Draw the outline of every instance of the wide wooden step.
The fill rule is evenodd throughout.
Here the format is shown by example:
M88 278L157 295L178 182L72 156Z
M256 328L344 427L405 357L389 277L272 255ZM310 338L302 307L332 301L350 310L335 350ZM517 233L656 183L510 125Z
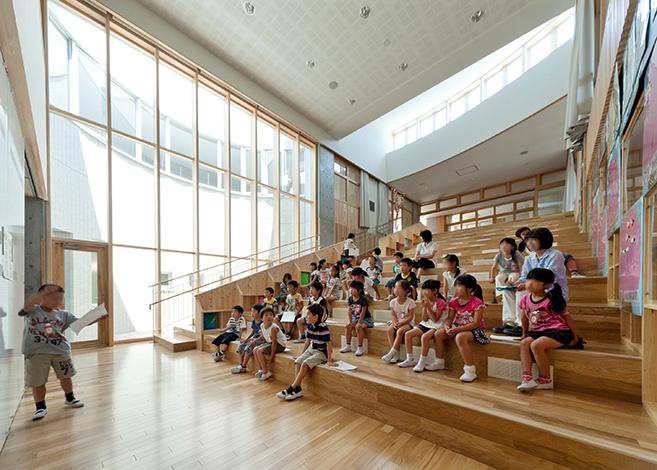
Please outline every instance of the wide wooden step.
M196 344L195 340L181 334L175 333L163 332L154 336L154 341L157 343L162 345L173 352L177 352L191 350L196 348Z
M553 390L521 393L516 390L517 383L481 375L472 383L459 382L458 378L462 372L460 364L443 371L418 373L383 362L371 353L361 357L336 352L335 360L343 360L358 367L354 371L342 372L324 365L318 366L306 376L302 385L305 394L311 394L361 413L500 469L539 468L657 469L657 428L641 405L584 393L568 391L558 387ZM290 352L279 354L271 369L275 378L285 383L291 383L294 375L293 357L301 352L301 345L293 344ZM238 360L234 342L228 350L227 359L233 362Z

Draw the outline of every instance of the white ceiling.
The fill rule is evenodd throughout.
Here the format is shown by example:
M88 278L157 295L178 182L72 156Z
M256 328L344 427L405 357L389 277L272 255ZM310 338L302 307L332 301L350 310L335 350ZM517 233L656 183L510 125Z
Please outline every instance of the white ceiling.
M256 5L256 15L250 16L243 11L243 0L136 0L240 72L305 116L337 139L344 137L515 39L545 21L572 7L574 0L347 0L250 0ZM479 8L485 11L484 19L475 25L470 20L471 14ZM365 21L359 17L359 9L365 5L371 7L371 17ZM328 83L334 80L340 84L336 90L329 90ZM404 73L397 69L401 61L409 64ZM317 65L311 71L305 64L312 59ZM388 48L381 45L385 39L391 39ZM346 102L355 98L356 104L352 106ZM230 84L240 89L239 82Z
M566 111L566 97L492 138L460 154L420 172L389 183L404 193L411 199L419 203L427 202L472 190L479 189L522 177L566 167L566 144L564 140L564 118ZM478 171L460 177L456 171L475 165ZM526 149L529 153L525 155L519 154Z

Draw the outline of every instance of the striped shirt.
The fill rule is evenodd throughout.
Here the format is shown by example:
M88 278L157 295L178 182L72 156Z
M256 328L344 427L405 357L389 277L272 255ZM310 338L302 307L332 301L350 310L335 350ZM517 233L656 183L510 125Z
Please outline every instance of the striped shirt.
M330 332L328 327L325 323L318 321L317 323L308 325L307 327L306 336L311 342L310 346L312 349L321 351L327 354L327 344L331 342Z

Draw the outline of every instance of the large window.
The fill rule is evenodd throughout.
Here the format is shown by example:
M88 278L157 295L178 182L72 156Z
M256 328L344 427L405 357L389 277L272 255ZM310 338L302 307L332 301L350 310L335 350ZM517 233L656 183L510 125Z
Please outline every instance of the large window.
M503 61L472 84L436 107L432 111L426 112L406 125L392 132L392 148L396 150L421 138L444 126L448 122L456 119L475 107L483 100L492 96L542 60L559 47L572 38L574 31L575 9L571 8L546 24L526 43ZM445 113L449 108L449 116Z
M219 79L150 38L141 38L136 27L127 28L79 2L74 10L55 0L48 0L48 42L50 117L51 220L53 236L88 241L111 242L115 340L149 336L153 329L150 284L168 279L162 290L192 288L199 281L216 282L237 266L242 270L255 266L258 261L276 259L279 244L288 243L295 250L300 239L315 235L316 146L244 96L232 93ZM161 310L159 324L167 326L171 312ZM197 270L219 265L223 266L199 275L184 276Z

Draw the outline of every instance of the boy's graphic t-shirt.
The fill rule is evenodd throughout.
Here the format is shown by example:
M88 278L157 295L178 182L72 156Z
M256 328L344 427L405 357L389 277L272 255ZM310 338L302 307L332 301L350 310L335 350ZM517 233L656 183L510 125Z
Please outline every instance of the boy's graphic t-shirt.
M390 303L391 310L393 311L397 319L397 322L404 322L410 315L412 318L409 323L412 327L414 325L414 321L415 309L416 305L415 301L405 296L405 301L402 305L396 297Z
M378 266L375 265L373 268L369 266L366 267L365 270L369 277L369 278L374 279L374 277L381 274L381 271Z
M274 308L278 307L278 303L276 299L273 297L270 299L265 298L263 301L263 305L266 307L271 307L269 308L276 309Z
M448 314L446 301L441 298L437 298L437 299L431 308L434 314L437 314L438 310L442 310L442 315L438 318L438 322L433 321L429 315L427 321L422 321L419 325L429 328L433 328L435 329L443 327Z
M22 352L25 355L42 354L70 354L71 349L70 344L65 335L65 330L78 318L69 312L64 310L58 310L51 314L45 312L40 306L36 306L29 312L20 311L19 316L24 316L24 326Z
M237 321L231 316L227 322L226 326L228 327L227 332L231 332L239 336L241 330L246 328L246 321L242 315Z
M325 284L329 281L330 276L330 272L329 269L323 269L318 271L319 281Z
M465 326L475 321L475 313L478 309L486 307L485 303L480 299L478 297L472 296L466 305L460 306L458 297L453 298L449 303L449 307L455 311L455 317L452 325L461 326ZM486 328L483 317L480 326L482 328Z
M364 307L368 307L369 303L367 299L362 294L358 300L354 300L351 296L348 299L348 305L352 320L359 320ZM372 317L368 308L366 313L364 319Z
M399 274L401 272L401 268L399 264L394 264L393 267L393 273L395 274Z
M301 309L303 305L303 297L298 293L294 295L288 294L287 299L288 309L296 313L300 312Z
M566 330L570 329L564 319L564 316L569 315L568 310L561 313L555 312L551 305L550 299L546 296L538 302L532 302L531 294L527 294L521 300L519 304L519 308L527 317L529 321L529 331L541 331L551 329Z

